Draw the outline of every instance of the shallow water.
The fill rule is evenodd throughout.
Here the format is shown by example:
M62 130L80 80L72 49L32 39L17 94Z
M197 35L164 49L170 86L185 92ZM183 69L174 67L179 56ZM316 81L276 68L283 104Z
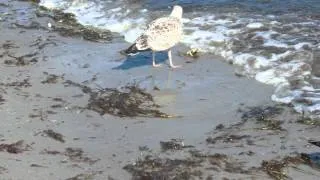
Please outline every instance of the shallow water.
M80 0L76 1L52 0L41 0L40 4L49 8L57 8L75 14L79 22L86 25L90 25L120 33L129 42L133 42L139 34L143 32L147 24L154 19L169 13L172 5L178 4L184 6L184 28L185 34L182 42L192 48L199 48L203 51L210 52L222 56L227 61L236 65L240 74L254 78L263 83L275 85L275 94L271 97L274 101L293 104L296 110L316 117L320 117L320 100L319 85L312 74L313 53L314 49L320 48L320 0L307 0L303 1L293 0L276 1L270 0L202 0L198 1L186 0L173 1L169 0L148 0L144 1L130 0L108 1L92 1Z

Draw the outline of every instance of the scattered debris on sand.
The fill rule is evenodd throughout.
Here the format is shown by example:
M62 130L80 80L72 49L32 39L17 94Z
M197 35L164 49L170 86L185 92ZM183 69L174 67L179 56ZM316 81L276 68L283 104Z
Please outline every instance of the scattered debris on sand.
M19 23L14 23L11 25L15 28L28 29L30 30L31 29L41 29L45 30L47 28L43 26L38 22L34 21L30 21L32 22L28 22L27 24Z
M28 78L21 81L17 81L8 83L2 83L1 81L0 86L10 87L19 88L23 87L24 88L31 87L32 85L30 83Z
M9 66L24 66L37 63L38 62L38 58L36 57L38 54L38 52L34 52L36 53L29 53L24 55L18 56L16 56L9 54L6 55L12 59L6 60L4 61L4 65L5 64Z
M182 139L172 139L169 141L160 141L160 144L162 151L166 151L170 150L173 151L177 150L181 150L185 148L193 148L194 146L189 145L185 145Z
M68 157L72 161L81 162L85 162L91 164L93 164L99 160L94 160L88 157L84 156L84 153L82 149L80 148L66 148L65 151L64 155Z
M285 171L286 167L294 167L298 168L297 166L301 165L302 164L307 165L312 167L311 161L305 155L301 154L296 156L290 157L289 156L285 157L280 160L275 160L263 161L261 165L262 169L272 178L277 180L290 179L291 179L287 174Z
M3 151L5 151L9 153L15 154L22 153L22 152L30 150L31 146L29 145L25 145L23 140L20 140L16 142L11 144L0 144L0 152Z
M101 159L92 159L88 157L85 156L83 150L80 148L73 148L69 147L65 149L65 152L55 151L45 149L45 150L41 152L42 154L59 155L63 155L69 158L70 161L74 162L78 162L87 163L91 165L95 163Z
M5 100L5 98L4 100L1 94L0 97L0 105L2 105Z
M63 143L65 142L64 137L62 134L56 132L51 129L47 129L49 130L44 130L43 133L47 136L55 140Z
M40 82L43 84L54 84L59 82L59 79L62 80L64 79L63 76L64 75L60 76L53 74L49 74L45 72L44 73L44 74L47 75L46 79Z
M0 166L0 174L2 174L6 172L7 172L7 168Z
M237 135L233 134L223 133L222 135L215 137L208 137L206 140L206 142L210 144L214 144L218 142L227 143L236 143L241 141L242 140L248 141L251 137L250 135Z
M320 126L320 119L314 119L307 117L302 117L298 119L297 122L298 123L306 125L315 126Z
M2 44L2 48L6 50L18 48L20 47L16 45L13 41L7 40L6 39L5 43Z
M83 173L82 173L70 178L65 179L68 180L93 180L96 178L94 178L97 174L101 174L103 172L101 171L96 171L98 172Z
M165 179L169 180L180 179L202 179L209 178L212 176L204 176L206 170L217 172L224 171L228 173L237 173L249 175L259 172L260 170L259 168L253 167L247 169L244 167L244 163L237 160L224 154L217 153L213 154L205 154L200 151L192 149L193 150L185 151L184 152L190 155L182 159L163 157L161 158L157 156L147 155L142 159L138 159L135 163L124 166L125 170L132 174L132 179L136 180L145 179Z
M267 130L284 131L284 130L281 126L283 122L275 118L275 116L280 114L283 112L283 108L280 106L267 106L265 107L261 106L258 106L254 107L247 107L247 110L243 111L244 110L240 110L238 111L243 113L241 119L245 122L248 120L255 120L257 124L259 124L264 125L259 129L263 130Z
M34 167L43 168L47 168L49 167L37 164L31 164L30 167Z
M133 175L132 179L134 180L147 179L145 180L160 179L165 179L169 180L174 179L189 179L192 177L198 177L202 175L201 171L194 169L200 166L201 161L193 160L168 159L154 158L150 156L146 156L145 158L137 161L133 164L125 165L124 169Z
M47 112L42 109L33 109L33 111L36 111L36 114L30 113L28 117L31 118L38 118L42 121L43 121L47 120L49 112L48 114L48 110Z

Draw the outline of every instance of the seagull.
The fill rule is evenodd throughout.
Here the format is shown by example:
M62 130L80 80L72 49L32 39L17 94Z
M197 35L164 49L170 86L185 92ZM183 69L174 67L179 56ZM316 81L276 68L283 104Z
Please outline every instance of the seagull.
M168 50L168 55L169 63L171 68L176 68L181 66L174 66L172 62L171 48L178 43L181 39L183 34L182 23L182 16L183 10L181 6L175 5L169 17L162 17L155 20L150 23L146 31L139 36L135 41L124 53L130 54L134 54L143 51L147 51L152 50L153 67L158 67L162 65L155 63L155 52L159 51L163 51Z

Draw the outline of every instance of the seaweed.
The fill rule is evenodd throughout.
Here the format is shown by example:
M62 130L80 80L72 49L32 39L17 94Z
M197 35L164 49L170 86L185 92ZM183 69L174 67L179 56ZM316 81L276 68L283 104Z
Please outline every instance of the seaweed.
M160 144L162 151L166 151L171 150L171 151L180 150L187 148L191 148L195 146L188 145L184 145L183 141L180 139L172 139L169 141L160 141Z
M120 89L112 88L106 88L102 89L94 90L87 86L68 80L64 82L64 86L73 86L81 88L83 92L90 95L89 101L86 108L93 111L97 112L101 115L108 114L120 117L149 117L166 118L170 118L175 117L155 109L160 107L156 104L151 94L140 88L136 85L128 85Z
M0 105L2 105L5 100L5 98L4 100L1 94L0 97Z
M128 164L122 168L132 174L132 180L139 180L144 179L142 180L164 179L168 180L179 179L189 179L192 177L201 177L202 172L197 170L192 169L200 166L201 161L198 160L188 159L183 160L179 159L166 159L154 158L150 156L146 156L144 159L140 159L133 164Z
M9 57L13 58L10 60L6 60L3 62L7 65L24 66L37 63L38 62L38 58L34 56L38 55L38 52L34 52L36 53L30 53L20 56L17 57L12 55L8 54L8 58ZM26 59L29 58L31 59Z
M66 141L62 138L65 137L61 134L54 131L50 129L46 130L44 130L43 133L49 137L57 141L64 143Z
M148 93L136 86L125 86L121 91L117 89L113 88L109 88L101 89L95 93L91 93L88 106L87 105L88 109L95 111L102 115L109 114L121 117L151 117L168 118L173 117L160 111L154 108L160 107L154 102L152 95Z
M59 76L54 74L48 74L45 80L41 81L42 84L53 84L57 83L59 79L63 79L63 76Z
M41 50L43 49L49 45L57 46L57 44L54 39L46 38L45 41L42 37L38 37L37 39L32 42L33 43L28 46L31 47L35 47L35 46L39 49L37 50Z
M81 88L82 92L86 94L91 94L95 92L89 87L85 85L83 85L79 83L74 82L70 80L67 80L63 83L65 87L73 86L76 87Z
M16 142L11 144L0 144L0 151L5 151L9 153L16 154L21 153L25 151L27 151L31 148L30 147L29 145L24 145L24 141L22 140L20 140Z
M222 130L226 127L222 124L218 124L215 128L215 130Z
M41 26L42 25L38 22L32 21L28 24L23 24L17 23L13 23L13 25L19 28L28 29L46 29L45 27Z
M253 174L258 172L262 169L256 167L244 168L244 163L230 157L225 154L216 153L214 154L205 154L197 150L192 149L187 152L191 155L182 159L173 159L165 157L161 158L148 155L141 159L139 158L135 163L124 166L123 168L131 174L133 180L139 180L144 179L148 180L157 179L175 180L186 179L204 179L204 175L209 171L219 172L223 171L231 173L249 174ZM210 175L206 177L210 179Z
M252 137L249 135L238 135L230 134L232 135L228 134L222 134L221 136L213 137L208 137L206 140L207 143L210 144L214 144L218 142L218 141L222 141L224 143L236 143L242 140L243 139L247 140Z
M94 171L96 172L85 173L81 173L74 176L75 177L68 178L65 180L93 180L97 178L93 178L98 174L100 174L103 172L101 171Z
M284 131L284 130L281 126L283 122L276 119L275 117L283 112L283 108L280 106L257 106L255 107L248 107L248 110L244 111L241 118L242 118L243 121L251 120L255 120L258 124L262 124L264 126L259 129L263 130L275 130Z
M37 164L31 164L30 167L38 167L47 168L47 166L45 166Z
M11 41L9 40L6 41L4 41L6 42L2 44L2 48L6 50L12 49L15 48L20 48Z
M271 178L278 180L291 179L287 174L285 171L285 168L288 167L293 166L297 166L303 164L310 166L312 166L312 164L310 160L303 154L298 154L300 155L292 156L294 157L287 156L283 158L280 160L275 160L263 161L261 165L262 170L266 172Z
M46 149L42 151L41 154L47 154L52 155L56 155L63 154L59 151L53 150L48 150Z
M301 124L315 126L320 126L320 120L318 119L313 119L309 117L303 117L305 116L301 117L296 121L296 122Z
M4 167L0 166L0 174L4 174L2 173L7 172L8 169Z
M65 179L68 180L94 180L94 176L96 175L93 174L92 174L83 173L79 174L73 177Z
M66 13L60 10L51 10L44 7L39 7L36 13L37 17L47 17L52 18L55 22L53 26L52 27L53 31L54 31L58 32L61 36L80 37L81 37L86 40L96 42L107 41L111 41L113 37L111 31L107 30L100 29L90 26L84 26L79 23L76 19L74 14L70 13Z
M32 86L29 81L29 79L25 79L21 81L19 81L8 83L2 83L1 81L0 86L11 87L23 87L25 88L30 87Z
M83 150L80 148L73 148L69 147L65 149L65 152L62 152L54 150L49 150L45 149L41 152L42 154L59 155L63 155L69 158L70 161L76 162L80 162L87 163L91 165L95 163L101 159L92 159L88 157L85 156Z
M70 148L66 148L64 154L66 156L72 161L79 162L83 162L91 164L93 164L100 160L98 159L96 159L94 160L88 157L84 156L84 153L82 149L80 148L72 148L68 147Z
M193 157L198 159L202 161L203 162L208 162L210 166L207 168L220 173L221 170L223 170L230 173L251 174L254 172L256 172L260 169L253 167L246 169L244 168L243 163L233 159L225 154L218 153L212 154L204 154L198 151L194 150L191 151L189 151L192 156Z

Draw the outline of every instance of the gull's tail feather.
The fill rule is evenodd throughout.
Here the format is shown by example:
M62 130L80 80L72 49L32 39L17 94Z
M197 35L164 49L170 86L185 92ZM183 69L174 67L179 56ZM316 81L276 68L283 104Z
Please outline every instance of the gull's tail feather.
M126 54L130 55L137 54L139 51L136 45L136 43L132 44L129 48L124 51Z
M309 141L309 143L314 145L320 147L320 141Z
M131 55L137 54L137 53L145 51L149 51L150 49L147 42L147 36L143 35L142 35L135 41L136 42L129 47L129 48L124 51L126 54Z
M122 52L126 53L124 54L130 55L134 55L140 53L138 52L150 51L150 48L144 49L140 49L138 48L136 43L132 44L131 46Z

